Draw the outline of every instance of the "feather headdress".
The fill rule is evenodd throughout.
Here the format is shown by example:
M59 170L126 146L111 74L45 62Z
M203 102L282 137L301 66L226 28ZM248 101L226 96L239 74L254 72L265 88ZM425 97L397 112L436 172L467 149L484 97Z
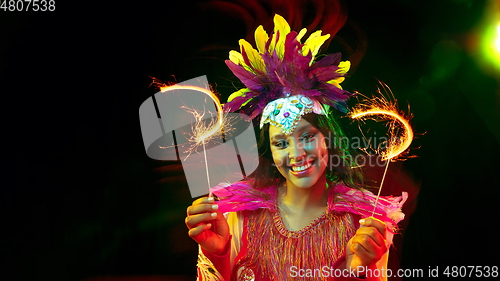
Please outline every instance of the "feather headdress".
M323 35L321 30L312 33L304 43L300 43L307 31L304 27L299 33L290 30L290 26L282 16L276 14L274 18L274 30L270 38L261 25L255 31L256 50L244 39L239 40L240 52L232 50L226 63L231 70L241 81L246 87L232 94L224 106L225 112L232 112L240 109L253 119L258 116L269 103L277 99L294 95L301 95L312 99L324 105L332 106L343 113L348 113L346 101L354 94L342 89L340 85L350 67L350 61L341 61L340 53L330 54L317 61L315 59L321 46L330 36L329 34Z

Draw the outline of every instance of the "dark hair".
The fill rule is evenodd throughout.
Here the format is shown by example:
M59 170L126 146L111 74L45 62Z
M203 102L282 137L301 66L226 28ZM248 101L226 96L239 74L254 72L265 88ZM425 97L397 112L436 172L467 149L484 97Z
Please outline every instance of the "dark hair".
M363 180L362 171L356 168L352 169L355 165L354 161L356 153L349 148L346 134L343 133L339 125L338 118L331 112L326 115L319 115L312 113L301 116L320 131L324 135L329 155L327 170L327 183L334 185L341 182L350 187L360 189L363 185ZM269 130L269 124L265 124L260 131L260 138L258 144L259 156L259 164L255 171L249 177L255 180L254 188L266 187L272 185L278 185L284 183L285 179L275 167L270 147ZM331 161L333 155L337 155L338 162L333 170Z

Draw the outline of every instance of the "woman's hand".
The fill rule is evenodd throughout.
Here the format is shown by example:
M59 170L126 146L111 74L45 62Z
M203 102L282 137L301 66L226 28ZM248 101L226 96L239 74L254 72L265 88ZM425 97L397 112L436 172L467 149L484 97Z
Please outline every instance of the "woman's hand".
M217 211L218 207L214 202L214 198L203 197L194 201L192 205L187 208L187 215L185 222L189 230L188 235L194 240L205 250L211 253L221 255L228 241L230 236L228 223L221 212Z
M386 238L387 226L381 221L372 217L371 217L360 220L361 227L357 230L355 235L351 238L346 247L346 269L353 269L355 273L361 273L366 272L366 268L374 268L375 265L388 250L385 238ZM361 272L358 272L358 267L364 268L359 271Z

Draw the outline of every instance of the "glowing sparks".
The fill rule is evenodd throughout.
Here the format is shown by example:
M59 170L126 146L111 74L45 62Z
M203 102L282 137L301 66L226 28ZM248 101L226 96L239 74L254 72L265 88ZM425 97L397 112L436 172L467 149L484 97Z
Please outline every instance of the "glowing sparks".
M220 135L216 133L223 131L226 136L234 129L231 126L231 119L223 115L222 113L218 115L218 121L211 120L207 125L203 120L205 119L205 112L193 109L186 106L180 107L187 112L192 114L195 118L195 122L191 126L191 134L188 134L187 138L191 144L189 148L185 151L186 155L185 159L190 156L192 152L196 151L198 147L203 146L203 150L205 153L205 143L209 143L211 140Z
M211 89L190 85L179 85L177 84L169 85L153 77L151 77L153 81L152 83L155 87L159 88L162 93L173 91L188 90L199 92L211 98L215 104L217 111L217 121L211 120L208 124L204 121L206 112L191 108L185 105L180 107L194 116L195 121L191 126L191 133L183 132L190 144L189 148L183 152L186 154L185 160L190 156L192 152L196 152L199 147L203 146L203 151L206 152L205 147L205 142L207 143L219 136L220 136L219 132L224 132L226 135L234 129L230 125L230 118L229 118L223 114L222 106L216 94ZM165 146L159 146L163 149L170 148Z
M351 119L357 119L363 121L367 119L372 119L378 121L387 121L389 128L389 140L386 146L386 149L382 151L377 151L382 157L382 161L390 160L394 160L403 155L405 151L409 148L414 136L413 131L409 123L409 118L404 117L404 114L400 113L397 107L396 101L390 101L382 95L380 89L378 89L380 96L374 97L372 99L368 99L360 103L355 107L350 115ZM393 97L389 87L382 83L385 91L390 93L392 97ZM400 135L396 134L401 131Z
M204 116L204 113L200 114L195 111L189 111L194 114L197 122L196 129L194 132L194 141L197 143L203 142L206 139L212 136L222 128L223 120L223 116L222 107L220 102L217 96L211 91L204 88L193 86L175 85L165 86L160 87L161 92L164 92L176 90L189 90L198 91L203 93L209 96L214 102L217 108L218 118L217 122L211 126L206 127L200 122ZM186 109L188 108L184 107Z
M180 85L176 84L172 85L167 85L154 78L153 79L153 84L157 85L162 93L179 90L188 90L200 92L211 98L215 104L217 109L217 121L204 122L205 116L205 111L201 111L185 106L180 107L195 117L195 123L191 125L192 133L187 138L192 145L185 151L186 155L184 161L190 156L192 152L196 151L199 146L203 146L203 152L208 188L210 189L211 185L206 152L206 142L211 142L209 141L219 134L216 133L222 132L224 124L229 125L229 121L228 118L224 118L223 113L222 106L216 94L210 90L202 87L187 85ZM209 197L212 197L212 193L209 191ZM229 130L231 126L227 126Z
M351 119L357 119L363 121L367 119L372 119L378 121L388 121L389 131L389 135L390 137L385 150L377 152L382 156L382 160L387 161L372 213L372 217L374 215L388 168L390 162L402 156L409 147L414 137L412 128L409 123L409 118L405 118L403 114L399 112L397 105L391 90L386 84L380 82L386 94L390 94L392 98L392 102L382 94L380 87L378 90L379 96L375 96L371 99L367 99L356 106L350 115ZM401 135L397 135L398 131L402 131Z

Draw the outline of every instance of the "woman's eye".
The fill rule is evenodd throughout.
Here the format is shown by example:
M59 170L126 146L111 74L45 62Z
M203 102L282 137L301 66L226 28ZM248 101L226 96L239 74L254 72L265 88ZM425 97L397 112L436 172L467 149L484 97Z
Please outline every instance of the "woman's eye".
M314 140L314 139L316 135L312 134L307 134L302 137L302 141L309 142L313 140Z
M282 148L286 147L287 145L286 141L282 140L280 141L274 142L274 144L273 145L277 147Z

